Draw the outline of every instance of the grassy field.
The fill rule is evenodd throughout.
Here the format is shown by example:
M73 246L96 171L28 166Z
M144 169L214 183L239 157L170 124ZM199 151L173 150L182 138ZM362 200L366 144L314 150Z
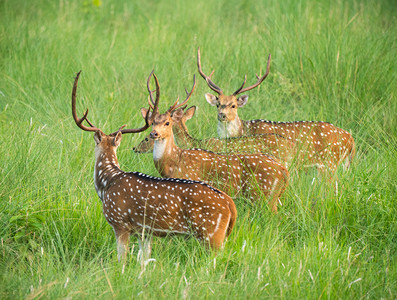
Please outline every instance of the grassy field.
M397 7L394 1L239 1L235 0L161 1L49 1L1 0L0 7L0 299L77 298L156 298L221 299L246 298L319 299L397 298L397 96L396 64L397 52ZM237 89L246 73L250 84L255 81L255 73L264 71L268 53L272 54L271 74L260 87L249 92L248 104L239 112L243 119L261 118L278 121L309 120L328 121L352 133L357 143L357 154L351 170L339 173L339 195L312 170L305 174L293 172L292 181L282 200L283 205L275 217L264 204L253 204L242 198L235 199L239 214L237 224L224 249L216 255L205 250L196 240L173 237L153 240L152 260L144 269L136 259L138 244L133 237L127 265L118 264L114 234L102 215L101 206L93 185L94 153L93 135L77 128L72 119L70 102L73 80L77 71L82 70L78 93L78 110L80 115L87 106L90 110L89 119L108 134L124 124L134 128L144 124L138 109L147 103L146 78L154 67L162 88L161 112L191 85L193 73L197 75L196 50L201 47L203 70L208 73L215 68L214 81L229 93ZM216 109L207 104L203 94L211 91L198 76L198 86L189 103L199 107L195 117L188 124L190 131L199 138L216 136ZM121 167L127 171L138 171L158 176L150 154L138 155L131 150L147 132L124 137L118 152Z

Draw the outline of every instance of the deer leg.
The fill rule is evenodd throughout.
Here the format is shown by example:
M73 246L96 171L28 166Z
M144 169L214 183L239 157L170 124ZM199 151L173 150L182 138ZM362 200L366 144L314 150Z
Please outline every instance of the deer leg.
M272 211L272 212L277 213L278 208L277 207L278 202L279 200L279 196L281 189L279 183L279 179L275 177L274 181L269 197L269 203L268 201L269 206Z
M139 248L138 257L137 256L138 261L140 260L142 264L150 258L151 254L151 236L148 236L143 234L142 236L143 237L138 239Z
M346 171L350 168L351 162L351 161L350 157L346 157L342 165L343 165L343 170Z
M151 236L147 236L144 242L144 258L146 262L149 258L150 259L152 247L151 242L152 241Z
M213 227L213 232L207 234L207 240L211 249L215 251L216 251L223 248L224 241L225 239L231 218L230 213L228 216L220 214L219 213L214 229Z
M125 261L127 256L129 240L129 235L130 235L129 231L123 228L113 227L115 233L117 245L118 259L119 262Z
M138 242L139 248L137 256L137 260L139 261L143 261L143 243L141 239L142 238L138 238Z
M329 162L329 166L327 167L317 168L319 174L323 179L324 180L325 179L329 185L331 185L333 189L336 196L338 195L338 181L337 170L337 166L332 164L332 162Z
M269 205L273 212L277 214L277 206L280 202L281 205L280 197L288 186L290 176L288 171L286 169L283 171L281 171L282 175L281 177L277 178L274 179L273 185L270 192L270 196Z

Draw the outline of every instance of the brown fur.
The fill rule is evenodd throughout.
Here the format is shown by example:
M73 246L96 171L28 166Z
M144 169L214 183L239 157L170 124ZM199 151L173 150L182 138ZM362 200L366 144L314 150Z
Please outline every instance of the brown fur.
M125 257L128 246L128 236L132 234L141 235L143 231L148 235L163 236L170 234L178 234L193 235L209 244L215 251L222 246L224 240L230 233L235 223L237 212L233 200L226 194L202 182L182 179L162 179L135 172L126 173L120 169L116 154L116 150L121 141L121 134L114 136L108 136L99 131L95 135L96 145L96 158L94 179L97 192L103 203L103 212L107 221L114 229L118 243L119 257Z
M209 151L198 149L185 150L178 147L174 142L174 138L172 126L174 122L170 112L165 112L167 113L155 115L152 125L151 137L155 139L154 149L153 154L155 166L162 176L167 177L181 177L194 180L201 180L209 183L225 191L229 194L232 192L241 192L245 193L250 191L251 200L256 200L263 197L270 198L269 205L275 213L277 210L277 201L285 189L288 184L289 173L285 167L276 159L267 155L259 153L253 154L244 154L222 155Z

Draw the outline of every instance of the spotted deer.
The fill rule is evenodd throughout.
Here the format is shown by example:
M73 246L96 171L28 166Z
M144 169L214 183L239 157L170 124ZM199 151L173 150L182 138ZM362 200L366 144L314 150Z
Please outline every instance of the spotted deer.
M272 133L264 134L258 134L250 136L235 137L223 139L219 138L196 139L190 135L186 125L186 121L192 118L195 113L196 107L192 106L185 111L182 107L174 111L172 115L174 123L173 124L173 130L179 147L184 149L191 148L199 148L208 150L219 153L269 153L277 158L287 167L289 166L296 153L296 148L294 143L280 135ZM143 153L152 152L154 145L154 141L148 134L133 150L138 153ZM152 107L154 105L149 103Z
M155 167L163 177L181 177L193 180L200 180L208 183L225 191L229 194L232 192L245 194L249 191L252 200L260 199L264 197L269 198L269 205L273 212L277 212L277 202L279 198L285 190L288 184L289 174L286 168L276 159L272 157L261 153L251 154L241 154L221 155L210 151L199 149L182 149L177 146L174 141L173 125L174 121L173 117L174 112L180 107L186 104L195 89L196 83L195 76L193 86L190 92L182 103L178 104L179 98L164 114L156 113L151 117L152 121L152 130L150 135L154 142L153 156ZM160 86L156 76L154 77L156 86L156 92L160 92ZM145 118L151 113L146 109ZM149 94L152 99L152 91L148 88Z
M208 93L204 95L208 103L217 107L218 115L218 135L223 138L259 134L275 133L285 137L296 144L298 151L298 159L303 162L315 166L320 170L326 169L334 172L340 163L345 161L344 167L348 168L355 154L355 143L351 134L346 131L326 122L316 121L305 121L277 122L265 120L241 120L238 115L238 108L242 107L248 102L248 95L238 95L253 89L260 85L266 78L269 73L271 56L269 55L265 74L261 77L257 75L257 82L249 87L244 88L247 78L246 74L242 85L232 94L228 96L223 93L222 89L213 82L211 78L213 72L208 76L203 73L201 66L200 50L198 47L197 60L198 70L200 74L205 80L210 89L217 93L217 96Z
M137 153L148 153L153 151L154 144L154 140L150 138L150 134L147 134L136 147L133 147L133 151ZM146 115L146 109L142 108L141 110L142 114L142 116ZM179 111L181 110L183 115L183 111L186 107L186 106L178 109L175 111ZM174 125L174 129L176 129L177 131L176 125L180 122L175 122ZM151 102L148 103L153 110L153 106ZM191 147L198 147L193 145L192 145ZM178 138L177 134L174 135ZM186 144L188 143L186 140Z
M123 129L124 126L117 131L107 135L100 129L94 126L87 118L88 109L82 118L78 118L76 112L76 92L80 71L75 78L72 94L72 112L76 125L84 131L94 132L95 148L95 160L94 181L96 191L103 204L103 213L108 223L112 226L116 236L118 256L119 261L126 258L128 249L129 237L132 233L139 236L141 252L145 257L149 257L151 249L150 244L151 236L164 236L171 234L193 235L215 250L221 247L225 239L231 232L236 220L237 212L232 198L225 193L202 182L184 179L165 178L157 178L138 172L125 172L121 170L116 153L123 134L141 132L147 129L152 121L147 116L144 127L136 129ZM158 98L153 110L156 111L158 103ZM83 125L85 120L90 126Z

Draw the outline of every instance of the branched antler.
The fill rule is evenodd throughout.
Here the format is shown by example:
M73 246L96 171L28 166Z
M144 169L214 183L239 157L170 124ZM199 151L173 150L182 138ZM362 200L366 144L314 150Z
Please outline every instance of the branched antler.
M267 66L266 73L260 78L256 73L256 76L258 80L255 84L245 88L243 88L245 84L247 79L247 75L245 75L244 81L240 88L233 93L234 97L235 96L239 94L250 90L256 87L262 83L268 75L270 70L270 66L271 56L269 53L267 64Z
M214 83L211 79L212 75L213 75L214 71L211 72L210 76L205 75L201 68L201 61L200 48L198 48L197 59L198 70L200 74L206 81L209 87L214 91L219 94L221 94L223 93L221 88Z
M148 101L150 106L146 115L145 120L145 124L143 127L136 129L126 129L120 130L123 134L126 133L137 133L145 130L149 127L150 127L152 123L155 116L156 112L158 113L158 107L160 96L160 88L159 83L157 77L154 73L153 69L149 76L147 82L147 88L149 92L149 97ZM150 85L149 85L152 75L154 76L156 85L156 90L151 91L150 89ZM154 103L153 98L153 97L152 93L156 91L156 99ZM154 110L153 111L153 112L149 121L150 112L150 109ZM110 135L116 135L118 131L115 132Z
M191 96L196 86L196 82L195 75L193 77L193 85L191 90L189 94L185 88L185 92L187 93L187 97L186 98L182 103L178 104L179 98L178 96L178 98L174 104L166 111L171 112L183 106L187 103Z
M79 71L76 76L73 87L72 94L72 114L76 124L78 127L85 131L96 131L100 130L100 129L94 126L87 118L88 112L88 108L81 119L77 117L76 108L76 98L77 88L79 77L81 73L81 71ZM90 126L90 127L83 125L84 120L86 120Z
M76 99L77 87L79 78L81 71L77 73L74 83L72 93L72 114L76 124L78 127L85 131L89 131L93 132L98 131L102 131L101 130L93 125L87 118L88 112L88 108L81 119L77 117L76 108ZM119 130L110 134L112 136L116 135L118 132L125 133L135 133L140 132L145 130L149 127L152 120L149 121L149 113L145 119L145 123L146 123L143 127L135 129L122 129L126 126L124 125L118 129ZM156 102L153 109L157 109L158 105L158 99L156 99ZM90 126L90 128L82 124L85 120Z
M154 109L155 103L158 103L160 96L160 87L157 76L154 74L154 70L153 69L149 76L147 82L147 87L149 94L148 102L153 111L154 114L158 113L158 107L156 110ZM155 90L151 90L150 87L150 82L152 75L154 76L155 80L156 88ZM153 101L153 92L156 92L156 101Z

